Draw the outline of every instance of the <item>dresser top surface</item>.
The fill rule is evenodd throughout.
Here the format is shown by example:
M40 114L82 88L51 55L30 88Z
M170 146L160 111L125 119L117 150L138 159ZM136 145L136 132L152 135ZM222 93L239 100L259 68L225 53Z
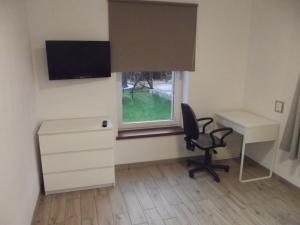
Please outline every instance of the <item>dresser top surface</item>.
M236 110L232 111L227 111L216 113L216 116L230 121L240 125L244 127L253 127L269 125L278 125L278 122L274 121L247 111L239 110Z
M41 135L50 134L61 133L80 132L87 131L108 130L112 130L112 124L110 120L106 117L92 117L90 118L84 118L68 119L50 120L44 121L39 129L38 134ZM103 120L107 120L107 127L102 127L102 122Z

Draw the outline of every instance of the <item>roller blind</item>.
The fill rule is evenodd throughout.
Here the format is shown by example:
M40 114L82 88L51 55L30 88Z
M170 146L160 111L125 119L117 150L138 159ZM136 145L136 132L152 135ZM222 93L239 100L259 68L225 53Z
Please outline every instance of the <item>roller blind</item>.
M197 10L197 4L187 4L158 2L109 0L109 32L111 44L111 56L112 72L156 71L195 71L195 53Z

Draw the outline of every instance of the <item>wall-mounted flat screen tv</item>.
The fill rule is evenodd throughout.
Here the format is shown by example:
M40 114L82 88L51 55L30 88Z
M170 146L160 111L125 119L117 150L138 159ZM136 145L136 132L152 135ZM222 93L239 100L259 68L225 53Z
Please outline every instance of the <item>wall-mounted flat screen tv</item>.
M110 45L109 41L46 41L46 49L48 66L49 78L51 80L78 79L88 78L111 77L110 51Z

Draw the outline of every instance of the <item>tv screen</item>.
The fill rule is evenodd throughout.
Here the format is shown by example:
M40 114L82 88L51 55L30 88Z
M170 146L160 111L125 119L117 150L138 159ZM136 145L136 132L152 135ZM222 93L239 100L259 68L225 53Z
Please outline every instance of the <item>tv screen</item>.
M110 43L107 41L46 41L46 47L48 67L49 77L50 80L77 79L88 78L107 77L111 77L110 58Z

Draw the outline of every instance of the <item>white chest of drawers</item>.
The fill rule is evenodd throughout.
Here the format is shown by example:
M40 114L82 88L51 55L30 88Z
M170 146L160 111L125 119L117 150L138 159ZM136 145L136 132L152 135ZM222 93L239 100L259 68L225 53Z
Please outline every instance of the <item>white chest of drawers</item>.
M102 121L107 118L97 117L95 118L89 118L71 119L44 121L38 131L43 175L44 185L46 194L47 194L105 186L114 185L115 181L114 160L114 133L112 125L109 120L106 128L102 127Z

